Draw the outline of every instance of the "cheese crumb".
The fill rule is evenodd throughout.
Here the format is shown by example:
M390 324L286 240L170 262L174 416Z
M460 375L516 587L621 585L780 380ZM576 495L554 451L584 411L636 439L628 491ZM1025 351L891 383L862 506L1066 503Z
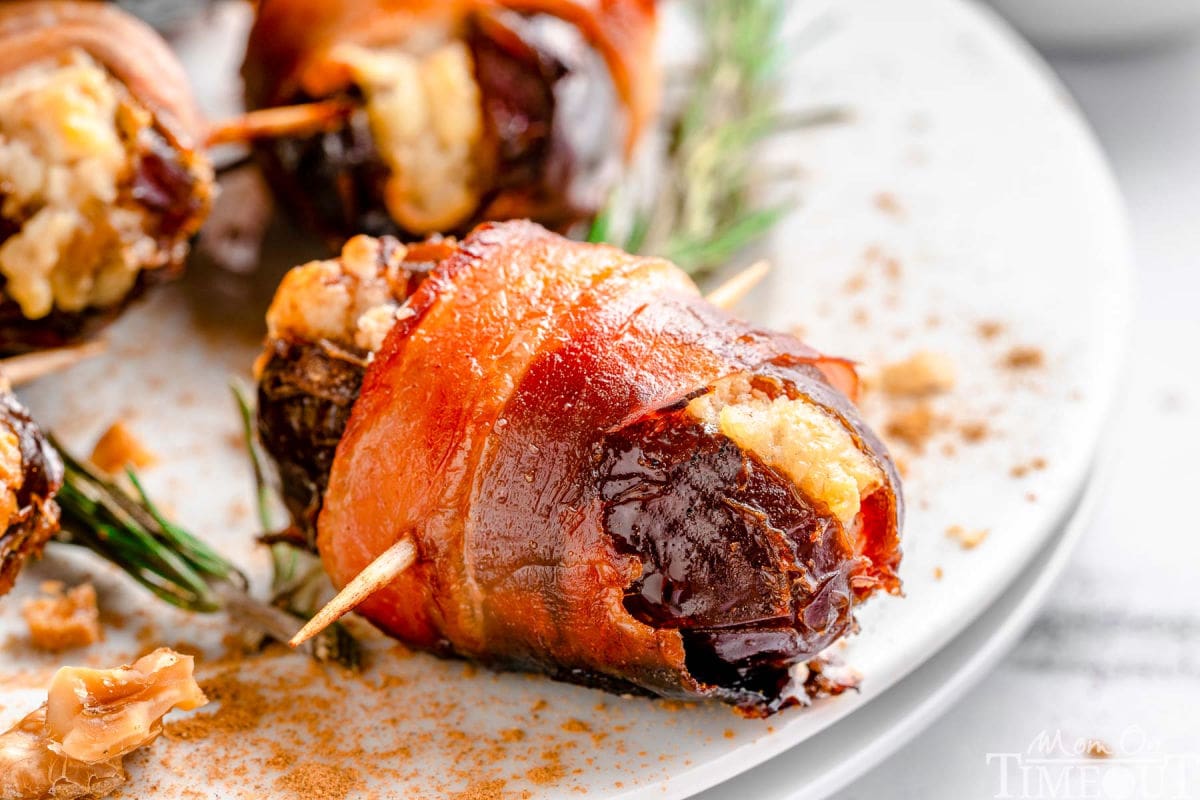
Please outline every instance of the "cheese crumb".
M946 536L957 541L963 549L973 549L979 545L986 539L989 534L988 529L968 529L960 525L953 525L946 529Z
M52 652L87 646L101 640L103 633L99 618L96 592L90 583L85 583L65 591L62 582L48 581L41 586L44 597L27 601L22 609L33 646L39 649Z
M157 463L157 457L145 447L132 431L123 422L118 420L109 427L96 443L89 459L93 465L105 472L111 474L118 474L128 466L144 468Z

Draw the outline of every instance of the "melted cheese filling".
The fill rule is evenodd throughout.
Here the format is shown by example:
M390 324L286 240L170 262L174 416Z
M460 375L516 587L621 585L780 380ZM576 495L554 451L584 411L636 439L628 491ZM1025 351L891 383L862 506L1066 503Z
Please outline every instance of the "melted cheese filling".
M114 304L126 297L140 271L165 263L155 239L147 234L148 216L133 201L122 201L122 190L132 178L138 132L153 124L149 112L136 105L100 65L79 50L59 61L31 65L7 77L0 86L0 186L4 192L0 215L20 228L0 246L0 273L6 280L3 292L18 303L25 318L38 319L56 308L69 312Z
M719 382L712 391L691 401L687 410L695 417L727 437L740 447L792 479L805 495L825 504L845 528L851 526L861 509L862 499L883 485L884 477L878 465L859 450L850 434L839 421L820 407L802 399L771 398L751 388L746 378L739 376Z
M346 65L365 96L366 111L376 148L390 172L385 189L385 203L392 219L411 232L425 234L459 227L474 211L480 202L477 171L477 149L484 131L480 93L475 80L471 54L463 42L450 42L423 56L392 50L373 50L354 45L342 45L334 50L331 58Z
M314 342L325 340L344 346L353 346L369 352L377 351L398 317L402 307L392 287L402 269L405 250L401 245L392 250L387 259L382 258L380 240L358 235L347 242L339 259L310 262L290 270L284 277L267 312L268 338Z

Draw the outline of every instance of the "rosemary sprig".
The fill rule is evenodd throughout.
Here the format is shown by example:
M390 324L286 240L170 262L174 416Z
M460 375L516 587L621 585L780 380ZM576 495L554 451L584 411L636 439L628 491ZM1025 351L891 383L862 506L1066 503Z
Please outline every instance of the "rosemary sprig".
M839 119L839 111L817 108L806 114L785 114L778 109L778 89L782 67L790 57L781 35L789 5L788 0L694 0L689 4L704 42L697 72L690 77L685 98L664 126L669 135L661 177L653 196L632 212L632 220L625 226L618 225L619 209L627 202L620 191L596 218L587 234L588 241L613 241L628 250L666 257L693 275L702 275L728 262L734 255L764 237L792 208L791 202L764 204L757 158L758 145L778 132Z
M249 592L249 581L236 566L210 546L169 519L150 498L133 470L125 472L134 490L133 495L89 465L76 458L51 435L50 440L64 462L64 484L55 498L61 509L62 528L55 538L58 542L83 547L116 566L161 599L187 611L206 613L225 611L242 624L280 642L286 642L296 630L301 618L272 604L255 599ZM342 630L304 649L318 660L333 660L353 668L360 663L359 645Z
M136 499L72 455L52 436L50 441L60 453L65 467L63 486L56 499L62 510L62 530L58 540L86 547L119 567L160 598L187 610L205 612L221 611L223 604L213 584L222 582L246 589L246 577L233 565L201 541L167 519L149 499L133 471L127 473L139 495Z

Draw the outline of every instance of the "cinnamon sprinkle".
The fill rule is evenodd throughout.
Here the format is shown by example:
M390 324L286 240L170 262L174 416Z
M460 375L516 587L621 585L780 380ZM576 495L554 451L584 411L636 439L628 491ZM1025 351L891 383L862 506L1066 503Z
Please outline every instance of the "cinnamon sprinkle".
M1012 370L1024 370L1042 367L1046 360L1043 352L1040 348L1025 346L1018 346L1011 349L1005 356L1002 363L1005 368Z
M361 779L356 770L345 767L335 767L324 764L309 762L298 767L279 778L278 785L296 797L305 800L343 800L355 789L361 785Z

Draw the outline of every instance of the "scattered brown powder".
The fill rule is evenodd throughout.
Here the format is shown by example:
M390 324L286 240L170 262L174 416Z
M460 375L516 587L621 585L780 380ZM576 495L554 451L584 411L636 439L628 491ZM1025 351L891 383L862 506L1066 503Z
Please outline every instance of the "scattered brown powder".
M157 462L157 457L149 451L124 423L118 420L109 427L96 443L89 459L96 467L110 474L120 473L128 466L143 468L151 466Z
M324 764L310 762L300 765L278 779L279 787L304 800L344 800L352 791L360 786L361 780L357 772L353 768L331 766Z
M1087 744L1086 753L1090 758L1107 759L1112 757L1114 753L1111 747L1104 742L1098 739L1090 739Z
M959 426L960 433L964 441L974 444L983 441L988 437L989 431L987 424L984 422L967 422Z
M40 587L44 596L29 600L22 606L22 613L28 627L31 644L38 649L54 652L91 645L103 638L95 588L88 582L64 591L64 584L57 581L46 581Z
M502 800L505 796L504 789L506 785L506 781L502 779L495 779L471 783L466 790L452 795L452 800Z
M946 529L946 536L956 540L963 549L973 549L979 545L986 539L989 534L988 529L968 529L960 525L953 525Z
M1045 359L1043 351L1039 348L1027 346L1018 346L1013 348L1005 355L1002 363L1006 368L1014 370L1023 370L1037 368L1044 365Z
M732 729L725 729L723 733L724 738L728 739L732 739L736 737L736 732Z
M976 330L981 339L988 340L993 340L1002 334L1005 329L1005 325L997 321L981 321L976 325Z
M1046 459L1039 457L1035 457L1028 462L1015 465L1010 470L1010 476L1014 478L1023 478L1033 471L1039 471L1045 469L1047 465Z
M878 192L873 198L873 202L876 209L883 213L893 217L902 218L904 215L904 209L902 205L892 192Z
M242 681L234 671L226 671L213 679L201 682L202 689L212 702L220 704L215 711L196 715L168 723L165 728L166 737L173 739L203 739L216 733L235 733L253 730L272 709L261 688L255 684Z
M587 733L591 732L591 728L589 724L581 720L575 718L571 718L564 722L561 727L563 731L573 733Z
M519 742L525 739L526 734L523 729L516 728L512 729L505 729L500 732L501 741L508 743L512 743Z
M940 581L944 577L944 573L943 568L939 566L935 566L933 571L933 575L934 579Z
M561 752L556 748L546 750L542 754L543 764L526 771L525 776L530 782L539 785L545 785L557 783L565 777L566 771L564 766L561 762Z
M936 417L929 405L923 402L909 409L895 413L888 419L885 429L885 433L888 437L902 442L917 450L923 449L928 439L934 434Z
M906 359L885 365L880 378L882 389L890 395L916 397L927 396L947 392L955 386L956 376L953 362L945 355L928 351L919 351Z

